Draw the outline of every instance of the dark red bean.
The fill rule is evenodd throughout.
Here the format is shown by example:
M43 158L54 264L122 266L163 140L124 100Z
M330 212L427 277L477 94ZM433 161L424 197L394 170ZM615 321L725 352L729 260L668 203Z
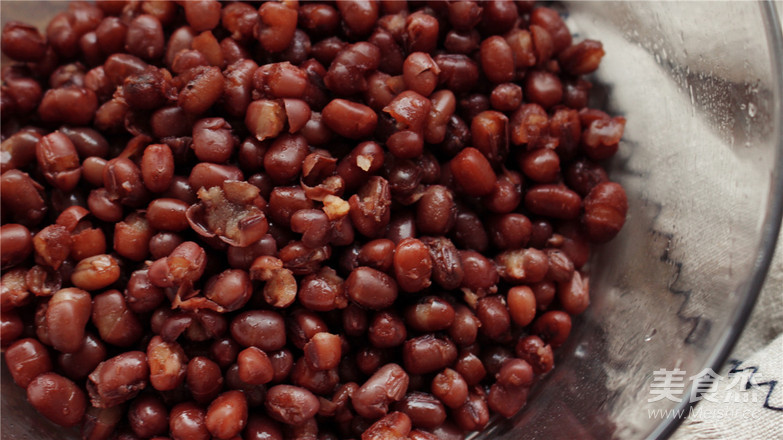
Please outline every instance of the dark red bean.
M515 72L515 62L511 48L504 38L497 36L493 36L486 39L481 43L480 54L482 70L490 81L496 83L504 83L513 80Z
M83 391L73 382L55 373L49 373L39 374L27 387L27 399L36 410L53 422L64 427L71 427L81 422L86 410L87 400Z
M263 310L250 310L242 313L233 319L230 328L232 337L241 345L246 347L255 346L267 352L278 350L284 347L286 340L285 325L282 316L276 312Z
M320 405L317 397L312 393L304 388L287 385L276 385L268 390L265 407L269 416L278 421L289 425L300 424L314 417L317 413Z
M617 235L625 222L628 206L627 197L622 186L613 182L602 182L593 187L585 198L584 206L585 210L582 220L588 239L594 242L602 243L612 239Z
M30 338L26 338L17 341L10 345L5 351L5 360L12 378L17 385L26 389L36 376L53 370L51 359L45 346L36 339Z
M224 382L222 372L219 365L208 358L203 356L198 356L191 359L187 364L186 377L186 383L194 400L203 404L209 403L217 397L221 390Z
M457 349L453 342L447 339L440 339L430 334L407 340L403 347L403 360L406 371L412 374L425 374L440 370L452 364L457 359Z
M459 427L465 431L479 431L485 428L489 421L489 410L484 396L476 393L470 393L466 402L461 406L453 410L452 417Z
M124 409L120 406L109 408L98 408L90 406L87 409L82 427L82 438L88 440L103 440L111 437L124 415Z
M333 99L322 111L322 116L323 120L329 128L338 134L353 139L360 139L368 136L375 130L378 118L376 114L371 108L361 104L341 99Z
M450 408L458 408L464 404L468 397L468 385L459 373L449 368L446 368L435 376L432 382L431 388L433 395L439 399L445 405Z
M251 414L244 432L244 438L247 440L283 440L283 433L277 422L263 415L257 414Z
M460 251L460 256L464 273L462 284L463 286L475 291L492 291L493 287L498 281L499 277L497 269L495 265L492 261L475 251L468 250L466 251Z
M96 114L98 107L97 97L93 91L82 87L74 86L70 86L62 88L49 89L44 95L38 108L38 114L44 122L61 123L80 126L83 125L88 125Z
M355 36L363 36L369 34L378 18L379 14L378 6L377 2L363 0L359 1L337 0L337 7L342 17L344 25L351 34Z
M285 134L278 137L274 140L264 156L264 167L273 181L279 184L283 184L290 183L301 173L303 161L309 152L306 139L300 135L293 135Z
M496 257L499 272L502 278L507 281L513 283L536 283L545 279L549 269L549 264L548 257L546 253L537 249L531 248L503 252Z
M391 306L397 297L397 283L388 275L375 269L368 267L359 267L351 272L345 283L346 292L350 299L362 306L372 309L379 310Z
M572 39L571 34L563 20L555 10L545 7L538 7L532 11L530 20L532 24L540 26L547 30L552 37L554 47L553 48L555 53L559 53L564 49L571 45Z
M473 344L476 340L480 323L478 319L469 308L463 305L459 304L454 307L454 317L452 325L448 329L449 337L457 344L461 346L467 346Z
M234 149L235 141L232 135L231 126L222 118L205 118L196 122L193 128L193 142L191 146L199 160L208 162L221 163L226 162L231 156Z
M232 390L224 393L217 397L209 406L205 418L205 424L210 433L216 438L221 439L231 439L240 433L247 422L248 414L248 404L245 396L241 391Z
M449 164L455 180L465 192L471 195L478 196L486 195L493 191L496 179L494 172L487 158L478 150L472 147L469 147L462 150Z
M141 338L144 329L134 313L129 309L122 294L116 290L110 290L94 297L93 301L92 316L92 321L98 330L102 340L111 344L123 347L128 347L132 345Z
M169 428L171 437L176 440L209 440L211 436L205 424L205 418L206 414L205 410L199 407L192 402L186 402L175 405L171 410L169 416Z
M163 402L158 398L152 395L148 394L140 396L133 401L129 407L128 416L129 423L131 428L135 434L142 438L147 438L164 435L168 432L168 410Z
M183 349L177 342L167 342L160 336L154 336L150 341L147 347L147 359L149 366L149 381L153 388L160 391L167 391L175 389L184 382L187 365L187 359Z
M71 191L78 183L81 176L81 170L76 149L71 141L67 136L60 132L55 132L41 138L36 145L36 157L44 175L49 183L64 191Z
M578 194L564 186L553 184L537 185L528 190L524 199L525 207L534 214L568 220L577 218L581 210L581 199Z
M146 383L149 377L149 369L146 355L139 351L130 351L111 358L101 363L89 376L87 387L92 405L101 408L109 408L122 403L134 397L146 387Z
M17 61L30 62L38 61L44 57L46 50L46 41L36 27L28 24L16 21L12 21L5 24L2 31L2 52L7 56Z
M408 16L405 21L405 32L403 35L403 39L406 49L409 53L418 52L433 53L437 45L439 30L439 24L436 18L422 11L416 11Z
M4 349L16 341L23 334L24 326L22 320L16 312L12 311L4 311L0 313L0 347L4 348Z
M520 359L524 360L531 365L536 374L542 374L551 370L554 365L554 359L551 345L546 344L539 336L532 335L521 338L518 342L515 349L516 356Z
M185 18L194 31L199 32L215 28L220 22L221 3L215 0L199 0L190 2L184 3Z
M431 394L417 391L408 394L399 402L395 404L394 408L410 417L412 425L424 429L434 429L441 425L445 420L447 415L444 406L436 397Z
M215 67L205 67L201 66L193 69L190 81L184 86L178 97L178 103L186 112L196 115L204 113L209 108L222 96L224 85L224 79L219 68Z
M341 341L339 336L324 332L319 332L312 336L308 342L304 346L305 359L310 367L316 370L330 370L336 368L340 362L341 354Z
M82 260L77 264L71 276L72 283L76 286L89 291L98 290L108 286L112 284L120 278L120 269L118 261L112 256L105 254L99 254Z
M355 391L351 399L354 408L359 415L366 418L375 419L384 416L388 411L390 404L403 398L407 392L409 381L409 376L403 368L396 364L386 364L375 372L359 389Z
M508 290L507 299L509 313L511 317L517 325L524 327L532 322L536 313L536 297L532 289L527 286L515 286Z
M548 109L561 102L563 95L563 87L560 79L551 73L543 71L531 71L525 75L525 88L524 93L527 100L540 105L545 108Z
M379 312L375 314L368 330L369 332L368 336L371 343L374 347L381 348L387 348L399 346L405 341L407 334L405 323L397 314L390 312Z
M80 348L86 325L89 320L92 307L90 295L81 289L73 288L67 288L59 291L54 294L49 302L46 312L46 325L48 329L51 345L60 352L75 352Z
M150 60L154 60L159 58L163 55L165 46L165 38L163 29L160 22L156 17L147 14L143 14L134 18L129 24L126 36L125 49L130 53L143 59Z
M401 289L407 292L416 292L424 289L431 284L430 278L432 271L432 262L429 255L429 249L424 243L417 239L412 238L408 238L401 241L396 247L394 257L394 269L397 283Z
M237 360L239 378L245 383L252 385L261 385L269 382L274 379L274 368L269 358L265 352L255 347L249 347L239 352Z
M78 350L71 353L61 353L57 359L57 363L67 377L76 381L80 381L84 379L102 362L107 358L107 350L101 339L90 333L85 333L84 337Z
M0 229L0 252L2 263L2 268L7 269L16 265L24 261L33 252L33 242L31 233L25 226L18 224L4 224Z
M44 189L26 173L16 170L10 170L3 173L0 179L0 194L2 198L4 206L11 212L11 217L17 222L27 226L32 226L38 224L47 212L47 206L40 192Z
M476 316L481 324L480 328L483 334L493 340L501 340L506 337L510 329L511 317L505 303L500 295L495 295L482 298L478 301L476 309Z
M255 29L256 37L264 49L269 52L280 52L286 49L290 44L294 37L298 15L296 9L291 8L281 3L265 3L258 9L259 21L258 25Z

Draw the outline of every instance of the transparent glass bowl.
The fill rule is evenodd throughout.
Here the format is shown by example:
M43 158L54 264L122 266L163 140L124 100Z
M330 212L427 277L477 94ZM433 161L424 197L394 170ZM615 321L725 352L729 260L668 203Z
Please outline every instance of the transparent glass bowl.
M623 232L612 242L596 250L591 266L592 307L575 321L570 341L558 351L555 370L533 390L526 408L512 420L495 421L478 439L559 438L662 438L675 429L680 419L651 417L651 410L682 408L689 404L686 390L684 401L658 400L649 392L654 370L680 368L686 377L699 376L707 367L718 371L745 324L764 279L777 236L783 208L783 154L781 101L783 97L783 47L779 20L772 2L644 2L576 2L556 5L568 12L568 22L577 37L601 40L607 53L594 79L595 105L628 118L624 139L611 169L611 177L625 185L629 198L629 216ZM68 434L37 415L25 401L23 391L13 385L3 365L2 412L3 438L62 439ZM19 19L44 23L43 9L32 2L3 2L2 20Z

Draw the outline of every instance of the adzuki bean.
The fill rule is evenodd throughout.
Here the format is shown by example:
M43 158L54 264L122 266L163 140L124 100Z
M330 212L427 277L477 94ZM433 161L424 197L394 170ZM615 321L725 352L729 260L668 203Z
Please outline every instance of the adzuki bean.
M2 30L2 53L12 61L2 68L2 106L0 268L0 340L12 379L27 390L28 400L42 415L63 426L82 424L83 439L270 439L455 440L487 426L493 413L510 418L524 406L536 379L554 367L554 353L579 326L571 320L590 305L589 245L607 242L622 230L630 205L622 185L611 182L603 164L621 148L626 119L588 106L592 84L584 77L596 71L605 53L600 41L573 38L558 11L527 1L416 2L348 0L320 3L290 1L251 3L205 0L144 2L73 2L42 30L10 18Z

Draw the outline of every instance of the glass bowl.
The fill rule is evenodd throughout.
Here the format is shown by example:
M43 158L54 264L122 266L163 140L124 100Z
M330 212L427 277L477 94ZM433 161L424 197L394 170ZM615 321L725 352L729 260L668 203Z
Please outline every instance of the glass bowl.
M475 439L562 438L665 438L676 428L681 418L659 410L685 409L689 403L689 388L708 368L718 371L743 328L763 282L775 244L783 209L783 141L781 137L783 85L783 44L778 16L773 2L558 2L577 37L601 40L607 53L598 72L592 77L594 105L628 118L623 142L611 168L611 178L624 184L629 198L629 215L624 229L614 241L595 250L591 264L592 305L574 323L571 339L557 351L556 368L531 392L528 405L512 420L498 420ZM78 438L76 431L63 430L37 415L25 400L24 392L13 384L3 364L2 385L2 438L27 439ZM18 19L42 25L63 3L40 6L40 2L2 2L2 20ZM650 391L655 371L683 370L686 388L680 399L660 398Z

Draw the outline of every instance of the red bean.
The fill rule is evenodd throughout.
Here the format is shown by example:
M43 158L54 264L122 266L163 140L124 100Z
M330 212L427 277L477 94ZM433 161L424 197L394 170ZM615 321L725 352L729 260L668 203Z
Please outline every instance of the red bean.
M169 427L172 438L176 440L209 440L211 436L205 424L205 418L206 414L205 410L197 406L191 402L186 402L175 405L171 410L169 416Z
M484 40L481 44L480 53L482 69L489 80L495 83L503 83L511 81L514 77L515 71L514 57L511 48L504 38L497 36L493 36Z
M38 108L38 114L44 122L61 123L80 126L81 125L88 125L96 114L98 107L98 102L95 93L91 90L76 86L66 87L48 90L44 95Z
M5 24L2 31L2 52L7 56L17 61L29 61L34 62L39 60L44 57L46 49L46 41L36 27L25 23L12 21Z
M296 27L297 19L297 11L281 3L265 3L260 7L258 11L260 19L256 32L256 37L264 49L269 52L280 52L286 49L293 39Z
M542 374L551 370L554 365L554 361L552 347L544 342L540 337L532 335L521 338L516 345L515 352L517 357L529 363L536 374Z
M527 99L531 102L538 104L547 109L550 108L561 102L563 95L563 87L559 78L549 72L541 71L531 71L525 75L525 89L524 93Z
M329 128L338 134L353 139L360 139L368 136L375 130L377 123L377 115L371 108L361 104L341 99L333 99L322 111L322 116L323 120Z
M409 439L408 435L411 431L412 419L404 412L392 412L379 420L373 424L362 433L362 440L400 440Z
M545 28L552 37L554 46L554 52L558 53L570 45L572 40L571 35L564 21L555 10L545 7L537 7L531 14L531 23Z
M72 191L78 183L81 176L81 170L76 149L71 141L67 136L60 132L55 132L41 138L36 145L36 155L38 163L41 168L44 175L49 183L64 191Z
M290 425L300 424L314 417L318 411L319 407L318 398L309 391L303 388L289 385L276 385L268 390L265 406L268 415L278 421Z
M496 177L487 158L478 150L472 147L468 147L461 151L450 163L450 167L456 181L464 191L471 195L479 196L488 194L493 190Z
M470 393L466 402L460 407L454 409L452 417L460 428L466 431L482 430L489 423L489 411L484 396L474 393Z
M239 378L244 382L251 385L261 385L269 382L274 379L274 368L269 358L265 352L255 347L249 347L239 352L237 360Z
M397 283L401 289L407 292L416 292L424 289L431 284L430 278L432 270L432 262L429 255L429 249L424 243L417 239L412 238L408 238L401 241L396 247L394 257L394 266Z
M464 274L462 286L466 287L475 291L491 291L499 279L497 268L493 262L477 252L468 250L469 251L460 251L460 256Z
M222 96L224 85L224 79L219 68L215 67L207 67L201 66L193 69L190 81L183 88L178 97L178 104L187 112L195 115L204 113L208 109Z
M208 358L202 356L198 356L191 359L187 364L186 377L186 383L194 400L200 403L205 404L210 402L218 396L223 386L223 379L222 372L219 365Z
M464 404L468 397L468 385L459 373L449 368L446 368L435 376L431 384L432 393L446 405L450 408L458 408Z
M89 291L102 289L112 284L120 278L120 270L118 262L114 257L106 254L99 254L82 260L77 264L71 277L71 281L76 286Z
M476 316L481 324L480 331L490 339L499 341L505 338L510 329L510 316L509 311L500 295L493 295L479 299L476 308Z
M403 368L396 364L386 364L375 372L359 389L355 391L352 397L352 403L355 410L360 416L372 419L378 418L383 416L388 412L389 406L392 402L398 401L404 397L407 391L409 383L409 376Z
M143 332L143 328L136 316L128 307L122 294L116 290L111 290L96 296L93 300L92 320L104 341L117 346L128 347L135 343L141 336Z
M248 406L246 398L242 392L234 390L225 392L219 396L210 404L205 417L205 424L210 433L215 437L219 439L230 439L239 434L242 430L247 422L248 414Z
M156 390L163 391L173 390L184 382L187 364L186 356L182 348L175 342L167 342L159 336L154 336L150 341L147 347L147 358L149 365L149 379L150 383Z
M81 422L86 409L87 402L84 392L73 382L55 373L43 373L32 380L27 388L27 399L37 411L53 422L64 427L71 427Z
M628 208L627 196L622 186L612 182L603 182L596 185L588 194L584 201L585 210L582 222L585 226L588 239L594 242L602 243L614 238L623 226Z
M255 346L265 351L273 351L278 350L285 346L286 338L284 323L283 318L277 313L272 311L258 310L250 310L242 313L233 319L230 329L232 337L241 345L246 347Z
M375 269L368 267L359 267L351 272L345 283L346 292L350 299L365 307L378 310L388 307L393 304L397 296L397 283L388 275Z
M146 383L149 377L149 369L146 355L139 351L129 351L102 362L90 375L87 389L93 406L101 408L113 407L134 397L146 387Z
M0 230L0 252L2 263L2 268L5 269L12 267L24 261L33 252L33 242L31 233L25 226L18 224L4 224Z
M453 342L447 339L440 339L430 334L407 340L403 347L403 360L406 371L412 374L425 374L437 371L452 364L457 356L457 349Z
M92 307L90 295L81 289L73 288L61 289L54 294L49 302L46 312L46 324L52 346L60 352L76 352L82 343L85 327L89 319Z
M36 376L47 372L52 371L52 363L46 347L37 340L32 338L25 338L15 342L5 350L5 360L14 381L17 385L26 389Z
M57 363L67 377L73 380L80 381L84 379L102 362L107 358L107 350L101 339L90 333L85 333L84 337L78 350L71 353L61 353L57 359Z
M185 15L186 19L195 32L199 32L212 29L218 25L220 21L221 3L215 0L199 0L190 2L184 3Z
M542 184L533 187L526 192L524 202L527 209L534 214L562 219L574 219L579 216L581 209L581 198L573 191L561 185L549 184Z
M168 410L162 401L158 398L151 395L142 395L133 401L128 412L128 418L130 426L134 433L143 439L166 434L168 430Z
M438 20L434 17L421 11L416 11L407 17L405 23L405 31L403 38L406 48L409 53L418 52L432 53L437 45L439 26Z
M337 5L345 25L350 32L356 36L362 36L368 34L372 29L379 15L378 4L372 1L358 1L338 0Z

